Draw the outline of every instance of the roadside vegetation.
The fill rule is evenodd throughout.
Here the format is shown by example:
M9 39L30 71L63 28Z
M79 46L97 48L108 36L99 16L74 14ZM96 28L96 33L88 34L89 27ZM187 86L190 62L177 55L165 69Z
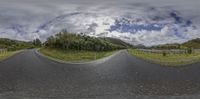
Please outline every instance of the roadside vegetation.
M23 50L18 50L20 51L10 51L6 52L8 51L0 52L0 61L12 56L22 51Z
M58 60L56 59L68 62L75 62L77 63L82 62L86 62L98 59L112 55L115 51L103 51L99 52L91 51L85 51L81 50L83 51L71 50L67 50L51 49L43 48L38 51L40 52L46 56L52 59L52 58L56 60Z
M157 46L145 47L146 46L140 47L136 47L139 49L129 49L128 52L132 55L150 62L153 63L159 64L167 66L180 66L194 63L199 62L200 62L200 38L195 39L191 40L190 40L181 44L176 43L172 44L156 45Z
M30 48L34 48L34 46L32 42L27 42L23 41L13 40L6 38L0 38L0 49L6 49L8 51L14 51Z
M197 62L199 62L200 60L200 52L196 52L194 53L193 54L192 49L190 49L190 48L186 50L185 53L181 53L177 54L167 53L164 49L162 53L149 53L141 51L137 49L130 49L128 50L129 54L133 55L137 57L145 60L149 62L159 64L165 66L180 66L190 64Z
M109 56L110 55L111 55L117 50L124 49L128 47L128 43L126 46L126 43L120 40L115 39L103 38L92 37L80 34L76 34L68 33L67 31L63 31L53 36L49 37L45 43L44 42L43 48L42 48L38 51L49 57L65 61L76 62L82 62L94 60Z
M52 37L47 38L47 40L44 44L45 48L49 48L65 50L76 50L81 51L79 50L94 51L108 51L121 49L125 49L126 47L121 45L115 44L111 42L107 41L102 38L93 37L82 35L69 33L67 32L61 32L57 34L54 36L50 36Z
M35 40L30 42L21 41L17 40L13 40L6 38L0 38L0 60L2 60L12 56L20 52L25 49L31 49L36 47L40 47L41 45L41 41L38 39Z

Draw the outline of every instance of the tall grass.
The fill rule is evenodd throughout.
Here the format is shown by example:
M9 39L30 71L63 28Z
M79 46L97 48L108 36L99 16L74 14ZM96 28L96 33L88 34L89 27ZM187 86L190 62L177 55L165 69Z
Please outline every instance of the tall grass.
M45 55L49 57L65 61L70 62L85 62L98 59L105 57L106 57L113 54L115 52L113 51L103 51L99 52L91 51L83 51L71 50L67 50L51 49L45 49L43 48L38 51Z
M167 66L178 66L190 64L200 61L200 53L184 54L169 54L163 55L163 53L148 53L140 51L136 49L129 49L128 52L133 55L137 57L153 63L159 64Z
M1 52L0 55L0 60L3 60L16 54L20 52L21 52L21 50L19 51L11 51Z

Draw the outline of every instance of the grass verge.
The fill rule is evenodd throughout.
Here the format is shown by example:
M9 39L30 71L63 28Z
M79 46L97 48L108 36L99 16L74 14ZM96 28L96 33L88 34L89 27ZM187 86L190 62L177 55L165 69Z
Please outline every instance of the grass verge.
M145 60L149 62L159 64L165 66L181 66L191 64L197 62L199 62L200 60L200 53L190 54L168 54L165 56L162 55L164 54L148 53L142 52L136 49L128 49L128 53L132 55Z
M42 48L38 50L38 51L48 57L57 59L68 62L80 63L81 62L86 62L99 59L105 57L112 55L115 51L100 52L90 51L79 51L69 50L63 51L65 50L51 49L46 49Z
M22 50L18 51L10 51L2 53L0 53L0 61L1 61L10 57L22 51Z

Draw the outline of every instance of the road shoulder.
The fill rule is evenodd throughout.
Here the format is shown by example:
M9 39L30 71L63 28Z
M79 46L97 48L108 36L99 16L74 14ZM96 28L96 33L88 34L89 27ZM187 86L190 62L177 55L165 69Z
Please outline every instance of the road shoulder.
M20 51L7 52L4 56L0 57L0 62L4 61L20 53L24 51L25 50L18 50Z
M39 49L36 49L35 52L37 54L40 56L41 56L50 60L58 63L71 64L77 65L82 64L100 64L105 62L116 56L118 54L122 52L124 50L117 51L115 52L111 55L107 57L101 58L96 60L85 62L75 62L65 61L58 59L47 56L39 52Z

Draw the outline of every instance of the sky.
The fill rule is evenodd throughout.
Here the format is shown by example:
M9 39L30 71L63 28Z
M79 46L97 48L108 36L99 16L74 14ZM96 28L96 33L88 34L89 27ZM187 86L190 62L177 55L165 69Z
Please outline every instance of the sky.
M200 1L198 0L132 0L0 0L0 38L8 38L26 41L30 41L34 39L38 38L44 41L50 36L55 34L64 29L72 33L83 33L90 36L101 37L110 37L117 38L134 45L142 44L148 46L163 44L176 43L182 43L192 39L199 38L200 36Z

